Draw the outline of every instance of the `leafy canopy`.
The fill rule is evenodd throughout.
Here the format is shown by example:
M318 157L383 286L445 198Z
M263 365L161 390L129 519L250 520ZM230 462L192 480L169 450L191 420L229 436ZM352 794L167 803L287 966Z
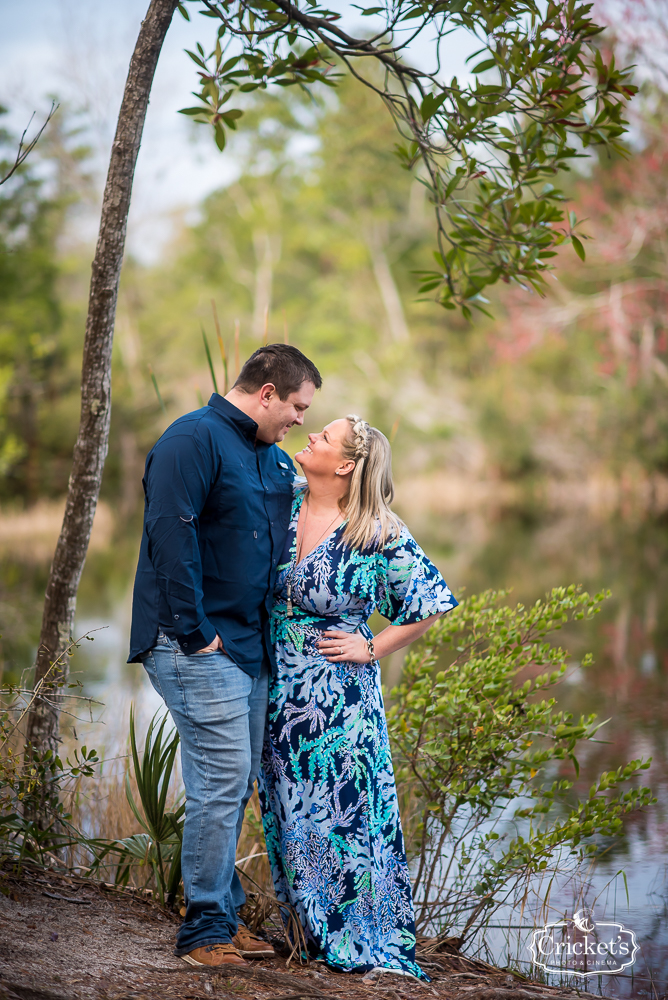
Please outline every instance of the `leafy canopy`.
M314 93L321 85L335 86L342 66L382 97L402 137L395 150L407 169L416 170L434 205L437 235L436 270L422 273L421 292L430 293L448 310L459 306L468 318L471 305L483 309L483 289L501 279L541 291L557 245L569 240L584 260L582 241L573 233L578 223L573 213L564 216L564 195L553 182L590 145L599 144L622 153L620 138L626 130L623 108L636 89L630 82L629 71L616 69L614 56L607 62L594 42L602 30L589 16L591 5L573 0L545 4L532 0L395 0L360 11L380 26L377 32L354 38L339 26L341 15L312 0L185 0L178 7L189 20L186 3L197 3L201 14L220 22L214 47L207 53L200 43L189 55L198 67L201 87L195 94L200 103L181 112L212 127L218 147L224 149L227 130L234 130L244 110L230 105L231 98L260 89L297 86ZM454 30L467 33L481 45L471 58L471 80L448 79L441 63L441 42ZM410 45L423 32L432 40L433 67L412 66Z

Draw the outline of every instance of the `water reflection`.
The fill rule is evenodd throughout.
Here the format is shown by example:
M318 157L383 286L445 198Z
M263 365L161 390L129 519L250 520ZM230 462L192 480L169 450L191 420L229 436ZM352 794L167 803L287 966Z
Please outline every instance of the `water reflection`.
M405 511L412 530L453 587L471 593L488 588L512 588L512 601L533 602L553 586L576 582L593 592L610 588L611 596L594 622L567 627L559 638L571 655L570 671L556 693L560 707L577 714L595 712L608 721L599 743L591 745L583 756L578 788L584 792L601 771L613 769L632 758L653 756L652 768L642 774L660 800L651 812L628 819L623 837L607 847L605 855L577 891L568 883L552 891L553 919L566 908L570 912L580 890L590 902L597 896L597 919L616 917L635 931L642 946L642 958L628 977L603 977L599 984L608 995L631 996L655 991L644 979L651 968L658 997L668 991L667 846L668 764L667 760L668 702L666 695L668 668L668 524L625 520L599 522L569 511L568 516L544 518L529 514L476 512L469 516L441 516ZM146 714L158 706L157 699L138 666L125 664L132 581L140 529L138 524L126 525L122 536L90 553L80 592L77 634L96 627L95 640L78 651L73 665L91 695L105 702L103 742L107 750L124 740L130 699L140 704ZM5 676L15 680L31 665L38 634L41 603L48 565L43 560L21 559L15 551L0 561L0 613L2 620L2 663ZM498 932L493 939L496 961L527 964L528 931ZM393 657L383 665L386 683L393 683L401 669L401 658ZM579 980L577 987L597 991L599 982ZM584 669L580 664L587 651L594 653L594 664ZM629 903L623 881L614 875L622 868L626 871Z

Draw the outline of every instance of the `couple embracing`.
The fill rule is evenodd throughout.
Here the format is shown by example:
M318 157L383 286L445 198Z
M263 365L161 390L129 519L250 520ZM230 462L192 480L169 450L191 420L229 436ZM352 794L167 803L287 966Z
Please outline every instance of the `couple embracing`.
M424 977L416 962L413 907L382 697L378 659L408 645L457 603L442 577L389 506L393 497L390 443L358 416L342 416L308 437L309 444L296 456L303 478L278 444L293 425L300 425L322 379L315 365L295 348L278 343L254 352L226 397L213 393L208 405L173 422L148 455L144 480L145 520L134 594L130 661L141 662L169 710L180 735L186 805L182 860L186 915L177 935L176 954L193 965L225 966L274 955L271 946L239 923L238 912L246 900L234 864L246 804L257 777L269 860L277 898L291 906L302 924L311 956L340 971L382 970ZM391 623L374 637L366 622L376 609Z

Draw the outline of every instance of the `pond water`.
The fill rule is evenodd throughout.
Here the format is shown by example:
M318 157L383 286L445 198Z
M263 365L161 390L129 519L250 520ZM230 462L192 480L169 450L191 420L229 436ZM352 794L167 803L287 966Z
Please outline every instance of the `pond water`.
M560 640L573 658L569 673L556 692L560 707L576 714L593 712L609 720L598 743L584 757L578 786L586 790L596 775L638 757L653 757L652 767L641 774L659 799L656 807L627 821L624 835L579 885L597 920L616 918L635 933L642 949L634 966L621 975L572 980L580 988L619 997L668 995L668 699L668 524L627 517L604 523L577 512L547 519L523 514L478 512L468 516L407 516L411 529L455 590L463 588L469 593L488 588L512 587L515 600L531 603L555 585L581 583L591 592L610 588L611 596L594 622L565 629ZM146 718L159 705L139 666L125 664L132 579L141 524L133 522L113 545L90 556L81 586L77 635L96 628L95 643L85 643L72 664L88 693L103 702L94 736L108 755L123 748L131 700ZM0 604L4 674L15 679L30 665L39 626L40 603L48 565L24 559L16 551L0 561ZM527 920L513 936L500 932L490 940L495 962L529 967ZM553 921L561 911L573 912L573 887L564 885L553 894ZM382 664L386 683L396 682L401 670L401 656ZM578 664L588 650L594 654L594 664L583 670ZM626 874L627 891L619 870Z

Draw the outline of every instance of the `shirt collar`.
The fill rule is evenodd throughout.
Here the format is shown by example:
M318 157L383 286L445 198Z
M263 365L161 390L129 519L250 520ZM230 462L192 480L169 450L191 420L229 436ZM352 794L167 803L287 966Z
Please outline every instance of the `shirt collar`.
M214 392L208 401L208 405L212 407L239 426L240 430L255 444L256 438L258 427L257 423L249 416L222 396Z

